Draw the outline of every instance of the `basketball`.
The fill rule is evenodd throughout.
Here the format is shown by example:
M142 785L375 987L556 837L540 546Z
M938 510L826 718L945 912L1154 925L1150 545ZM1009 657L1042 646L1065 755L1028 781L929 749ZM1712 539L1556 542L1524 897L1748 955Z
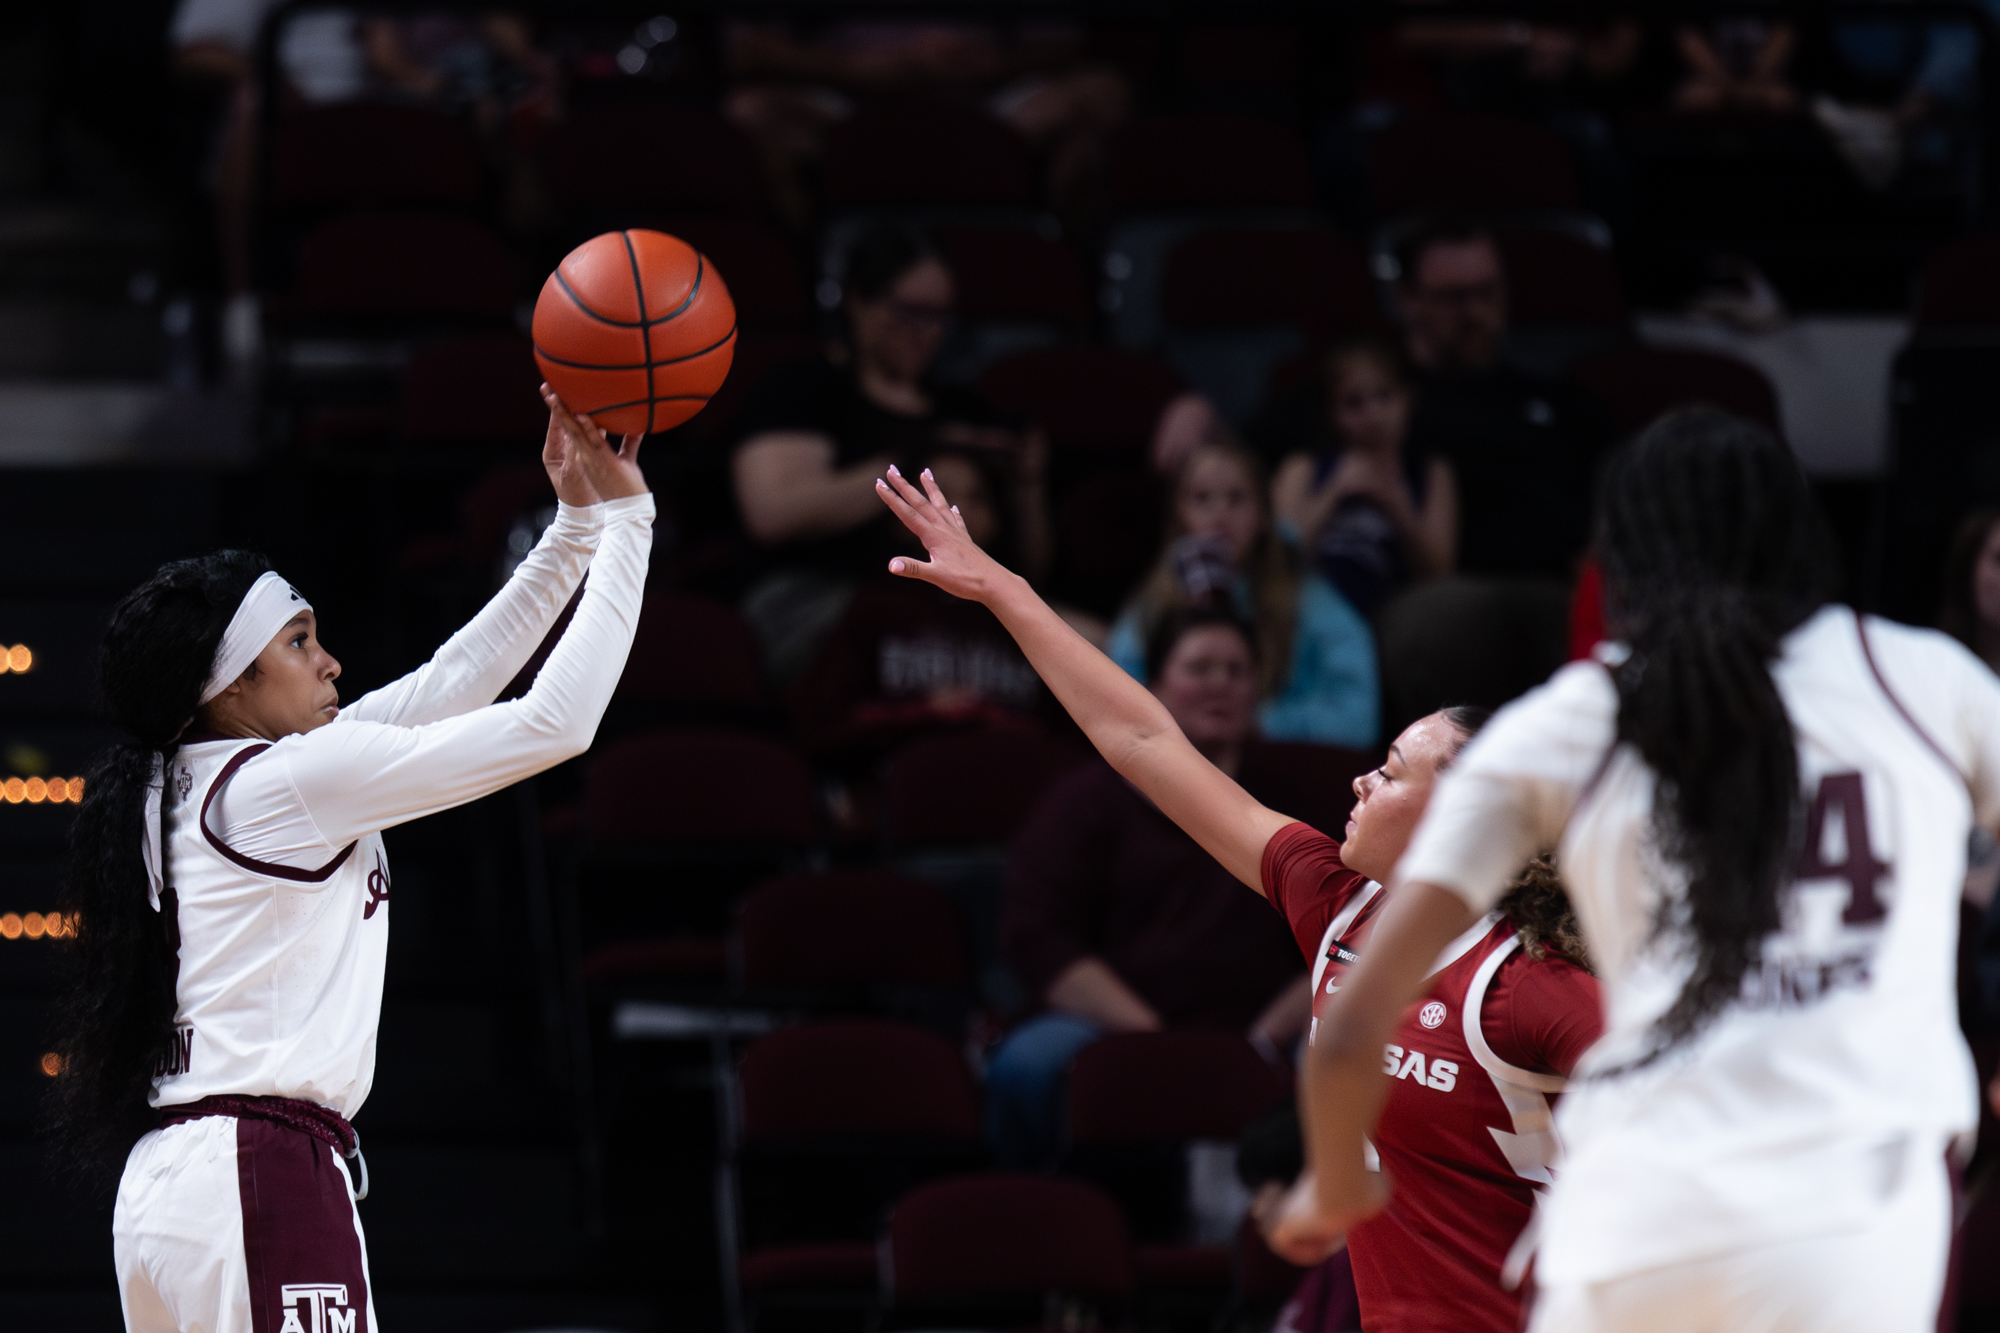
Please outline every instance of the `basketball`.
M538 299L531 326L536 360L546 381L573 411L588 415L609 434L652 433L675 427L695 415L721 386L732 362L736 338L736 311L725 283L705 257L679 238L658 231L634 229L599 235L570 252L548 277Z

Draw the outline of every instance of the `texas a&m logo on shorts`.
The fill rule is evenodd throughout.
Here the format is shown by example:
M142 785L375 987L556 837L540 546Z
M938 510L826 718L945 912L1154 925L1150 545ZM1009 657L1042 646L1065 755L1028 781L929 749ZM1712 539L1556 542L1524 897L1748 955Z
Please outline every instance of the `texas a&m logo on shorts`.
M277 1333L357 1333L357 1308L348 1307L348 1288L345 1284L323 1283L283 1284L281 1292L284 1315ZM309 1323L301 1318L301 1311L306 1312Z

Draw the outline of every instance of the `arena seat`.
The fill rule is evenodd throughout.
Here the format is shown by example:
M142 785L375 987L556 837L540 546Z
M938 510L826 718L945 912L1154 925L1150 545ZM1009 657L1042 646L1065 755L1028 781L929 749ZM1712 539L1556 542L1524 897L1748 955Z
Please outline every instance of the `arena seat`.
M900 1323L927 1317L930 1326L1021 1326L1039 1322L1051 1301L1069 1300L1116 1309L1130 1297L1135 1281L1129 1240L1116 1203L1088 1183L1054 1177L993 1173L940 1180L915 1189L897 1201L887 1226L885 1275L892 1316ZM1090 1327L1097 1321L1078 1311L1079 1326Z
M1113 213L1201 210L1304 209L1313 205L1311 170L1306 148L1296 133L1281 123L1247 113L1223 112L1163 112L1139 118L1122 130L1114 141L1107 175Z
M1360 248L1327 228L1289 226L1265 228L1213 228L1186 236L1167 253L1159 302L1165 326L1162 354L1231 421L1245 421L1255 409L1274 367L1313 341L1385 327Z
M1037 420L1049 430L1053 447L1060 450L1123 454L1143 458L1161 411L1183 386L1174 369L1154 357L1139 353L1100 347L1066 347L1022 352L994 361L978 379L979 392L997 408Z
M1562 141L1533 121L1493 114L1429 111L1409 114L1377 134L1370 148L1369 191L1371 204L1378 218L1419 210L1535 211L1576 209L1581 201L1574 163Z
M312 230L300 242L296 286L283 312L296 320L375 324L503 323L511 319L515 296L514 259L503 242L487 228L464 218L438 214L370 212L340 218Z
M739 1244L738 1278L753 1309L771 1306L873 1306L880 1290L876 1236L886 1206L906 1190L932 1177L977 1166L983 1161L977 1092L963 1058L951 1043L919 1028L876 1019L812 1023L771 1033L748 1047L736 1072L740 1126L725 1160L740 1208L741 1235L724 1237Z
M914 102L863 110L838 126L828 138L822 181L826 205L836 211L885 207L937 207L1027 209L1035 203L1034 169L1029 147L1010 127L981 111L942 102Z
M1087 276L1074 251L1061 241L1024 227L958 224L934 227L932 238L949 261L956 277L959 319L963 321L1044 324L1067 334L1087 329L1093 313Z
M763 678L760 648L751 629L733 608L705 598L671 591L648 593L607 723L627 732L643 722L655 725L758 720L773 705Z
M787 876L765 882L746 894L737 917L736 937L743 988L750 992L852 992L890 986L964 991L972 984L963 925L951 900L933 886L887 871L855 870Z
M761 176L755 149L739 129L715 112L646 102L605 105L581 110L566 118L550 136L546 154L553 198L562 208L589 215L620 207L643 206L754 214L762 208Z
M1960 237L1943 245L1930 255L1919 274L1914 323L1919 332L1948 329L2000 328L2000 236L1983 234Z
M537 391L542 378L533 358L531 340L515 333L471 333L433 340L417 350L404 377L400 414L400 430L405 441L422 448L464 449L490 446L507 448L513 456L538 444L545 435L549 414Z
M295 110L280 119L273 133L269 159L271 203L280 210L297 211L361 205L423 205L470 208L480 200L486 171L479 145L464 120L425 108L365 102L352 102Z
M884 794L884 826L891 845L899 847L1004 843L1013 837L1051 783L1087 758L1076 746L1034 731L992 730L938 736L915 742L899 750L890 758Z
M1572 364L1568 376L1589 391L1605 406L1620 432L1636 431L1667 410L1702 401L1744 416L1782 435L1775 389L1761 370L1729 356L1692 349L1638 348L1600 353Z
M760 735L711 730L690 730L636 737L611 743L593 758L586 779L582 816L589 851L578 872L581 901L581 942L585 951L616 941L694 933L720 936L726 928L733 899L750 884L796 865L821 836L811 775L803 760L786 746Z
M1126 470L1087 477L1068 489L1058 504L1056 519L1060 557L1056 585L1063 598L1097 614L1112 617L1150 567L1161 545L1167 483L1152 471Z
M1629 317L1617 270L1608 251L1566 230L1510 227L1501 229L1497 237L1507 275L1510 318L1516 321L1586 325L1623 330Z
M1292 1092L1288 1073L1269 1065L1241 1035L1223 1031L1183 1030L1113 1035L1084 1048L1072 1064L1068 1086L1068 1141L1063 1171L1090 1180L1117 1199L1136 1238L1134 1256L1141 1287L1218 1289L1230 1285L1234 1242L1190 1243L1185 1237L1189 1144L1199 1141L1235 1142L1252 1120L1283 1102Z

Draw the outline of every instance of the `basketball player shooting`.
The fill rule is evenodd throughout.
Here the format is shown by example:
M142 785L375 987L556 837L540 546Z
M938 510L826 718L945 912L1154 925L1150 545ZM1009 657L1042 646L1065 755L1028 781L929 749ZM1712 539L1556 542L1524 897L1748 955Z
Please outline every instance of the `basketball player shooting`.
M166 565L115 607L103 642L101 681L115 719L130 734L95 762L75 825L68 891L77 922L76 979L63 1005L57 1127L71 1158L112 1169L136 1127L150 1126L125 1158L114 1211L114 1257L126 1327L134 1333L374 1333L376 1326L359 1211L368 1176L352 1124L372 1084L393 881L381 831L486 796L587 750L622 671L638 620L655 508L638 463L639 435L613 446L589 418L575 416L544 386L550 417L543 461L559 499L557 517L502 590L422 668L343 707L312 605L259 555L231 550ZM572 620L524 697L494 704L555 623L588 570L590 579Z

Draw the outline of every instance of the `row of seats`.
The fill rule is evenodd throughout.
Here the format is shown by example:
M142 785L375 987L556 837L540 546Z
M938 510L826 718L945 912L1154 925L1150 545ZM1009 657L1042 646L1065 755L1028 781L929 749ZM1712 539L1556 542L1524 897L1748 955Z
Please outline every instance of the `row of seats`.
M280 121L270 147L270 205L285 214L301 214L364 203L478 208L492 195L486 159L468 126L442 113L406 106L350 103L297 110ZM758 158L747 137L716 112L640 102L596 107L573 114L556 127L544 152L551 197L575 213L628 206L757 214L764 206ZM913 206L992 210L1040 208L1032 150L1012 129L984 112L947 102L866 108L832 130L819 179L829 211ZM1112 214L1204 208L1307 209L1314 204L1313 166L1305 139L1284 123L1238 111L1182 111L1142 115L1114 137L1106 172ZM1561 141L1534 121L1491 114L1431 110L1403 116L1373 137L1368 174L1370 202L1381 217L1424 207L1570 211L1581 202L1574 164Z
M1140 1290L1212 1295L1235 1288L1239 1298L1278 1295L1299 1273L1275 1260L1247 1228L1231 1236L1204 1234L1189 1215L1187 1145L1203 1142L1233 1143L1250 1123L1288 1099L1291 1079L1233 1032L1188 1031L1123 1035L1093 1044L1077 1057L1068 1080L1067 1151L1059 1177L985 1173L977 1086L953 1044L919 1028L876 1019L813 1022L775 1032L750 1044L735 1072L736 1123L724 1153L737 1206L738 1278L752 1305L960 1303L1060 1293L1091 1299L1125 1300Z

